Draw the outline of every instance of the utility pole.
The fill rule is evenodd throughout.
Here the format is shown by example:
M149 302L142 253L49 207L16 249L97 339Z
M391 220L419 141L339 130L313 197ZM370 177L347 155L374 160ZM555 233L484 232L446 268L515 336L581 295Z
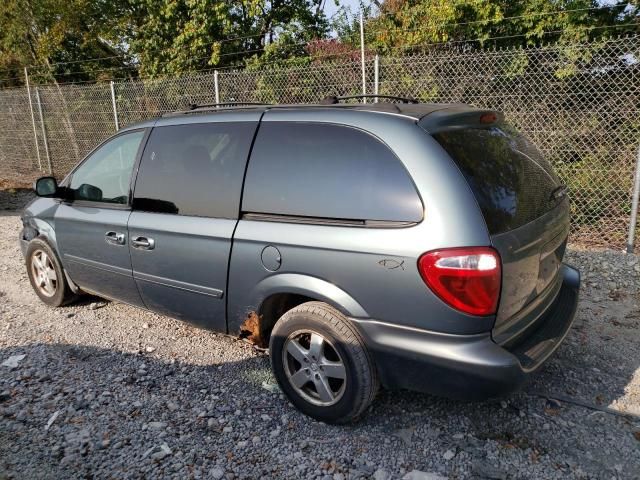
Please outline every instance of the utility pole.
M379 94L379 55L377 54L375 55L374 64L374 94L377 95ZM378 97L377 97L375 98L374 99L374 103L378 103Z
M628 237L626 249L627 253L633 253L635 244L635 231L637 226L638 210L638 204L640 200L640 148L639 146L637 155L633 189L631 215L628 233Z
M114 116L114 121L116 133L119 129L119 121L118 117L116 99L114 86L114 82L112 80L110 83L110 88L112 103L113 112Z
M364 10L360 9L360 35L361 57L362 83L362 94L366 96L366 78L365 59L365 55L364 32L363 15L363 11ZM363 98L363 103L366 103L366 98Z
M218 104L220 103L219 90L219 75L218 70L214 70L214 81L215 99L215 103Z
M53 174L52 169L52 165L49 150L47 135L42 106L42 104L38 87L36 87L36 99L41 122L42 131L46 157L48 164L49 174L51 175Z
M36 150L39 170L42 171L40 152L38 142L37 131L35 121L35 117L33 109L31 94L30 85L27 67L24 67L24 72L29 104L31 117L34 136Z

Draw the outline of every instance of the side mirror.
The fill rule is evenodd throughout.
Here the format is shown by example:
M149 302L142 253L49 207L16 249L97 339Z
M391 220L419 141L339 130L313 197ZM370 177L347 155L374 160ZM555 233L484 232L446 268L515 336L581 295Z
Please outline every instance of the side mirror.
M40 197L54 198L58 196L59 190L57 182L55 178L50 176L42 177L36 180L34 187L35 193Z

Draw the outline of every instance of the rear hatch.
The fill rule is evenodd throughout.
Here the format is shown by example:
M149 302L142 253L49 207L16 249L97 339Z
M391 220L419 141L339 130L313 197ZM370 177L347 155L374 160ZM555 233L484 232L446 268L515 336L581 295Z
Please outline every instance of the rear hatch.
M462 125L449 124L431 134L449 154L461 170L477 200L486 222L493 246L499 251L503 265L502 289L493 335L496 342L505 345L514 344L536 326L536 322L555 298L562 284L559 272L569 231L569 206L564 187L548 162L530 142L509 125L501 122L499 115L480 111L474 117L484 121L469 122L468 115Z

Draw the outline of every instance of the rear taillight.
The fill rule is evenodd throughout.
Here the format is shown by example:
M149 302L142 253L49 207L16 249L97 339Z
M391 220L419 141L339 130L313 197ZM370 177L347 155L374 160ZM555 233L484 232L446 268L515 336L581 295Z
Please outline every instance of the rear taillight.
M495 314L497 309L500 291L501 279L501 263L499 255L494 249L487 247L467 247L433 251L426 253L419 258L418 265L421 276L430 289L444 301L452 307L468 314L483 316Z

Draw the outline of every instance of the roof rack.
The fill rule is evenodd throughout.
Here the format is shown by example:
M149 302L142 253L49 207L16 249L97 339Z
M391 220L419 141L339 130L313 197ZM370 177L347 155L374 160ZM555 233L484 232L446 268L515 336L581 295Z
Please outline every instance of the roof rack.
M208 108L230 106L259 106L272 105L267 103L257 102L247 102L234 101L230 102L226 102L207 104L192 104L188 106L190 111L204 108Z
M420 103L418 99L403 97L388 95L360 94L362 95L340 96L327 96L319 103L323 105L327 105L338 104L341 100L355 99L380 98L398 100L402 103L409 104L416 104Z
M188 105L188 109L180 111L169 112L162 115L163 117L181 114L197 113L199 111L204 111L213 110L222 107L247 106L270 106L273 104L269 104L257 102L244 102L239 101L235 102L226 102L207 104L192 104Z

